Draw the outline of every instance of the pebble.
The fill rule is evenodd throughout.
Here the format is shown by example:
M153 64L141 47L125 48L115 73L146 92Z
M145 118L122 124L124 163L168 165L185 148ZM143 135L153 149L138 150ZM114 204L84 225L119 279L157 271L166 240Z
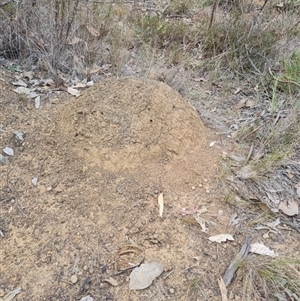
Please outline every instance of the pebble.
M157 239L158 238L158 234L155 233L153 236L154 239Z
M204 182L208 182L208 180L206 179L204 179Z
M70 281L74 284L77 283L78 279L77 275L72 275L70 280L72 280Z
M201 184L198 185L200 188L204 186Z
M206 193L209 194L210 192L209 188L208 190L207 188Z
M192 186L192 190L195 190L197 188L194 186Z
M169 290L170 294L174 294L175 292L174 288L170 288Z
M83 268L85 271L89 268L85 265Z
M216 255L212 255L211 257L213 260L217 260L217 256Z

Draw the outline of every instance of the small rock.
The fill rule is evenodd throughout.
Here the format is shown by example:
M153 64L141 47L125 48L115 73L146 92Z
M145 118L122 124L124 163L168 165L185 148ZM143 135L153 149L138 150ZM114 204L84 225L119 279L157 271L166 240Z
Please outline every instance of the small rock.
M211 257L213 260L217 260L217 256L216 255L212 255Z
M207 188L206 193L209 194L210 192L209 188L208 190Z
M200 183L198 186L201 188L204 186Z
M169 291L170 294L174 294L175 292L174 288L170 288Z
M83 268L85 271L89 268L85 265Z
M32 180L31 181L34 186L36 186L38 181L38 178L32 178Z
M72 275L70 280L72 280L70 281L74 284L77 283L78 279L77 275Z
M10 156L14 156L14 150L13 149L9 147L5 147L3 150L4 153Z
M157 239L158 238L158 234L156 232L153 236L154 239Z
M194 186L192 186L192 190L195 190L197 188Z
M204 182L208 182L208 180L206 179L204 179Z

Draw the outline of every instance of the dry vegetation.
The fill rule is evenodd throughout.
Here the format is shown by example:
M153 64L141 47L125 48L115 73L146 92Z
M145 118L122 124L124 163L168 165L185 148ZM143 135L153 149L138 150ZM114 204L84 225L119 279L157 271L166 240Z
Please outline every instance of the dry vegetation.
M217 84L223 88L219 93L228 98L232 93L232 87L242 87L240 94L256 102L254 107L249 110L240 109L235 120L238 125L233 137L237 143L235 148L241 159L238 168L247 165L251 171L250 175L245 175L228 182L246 199L255 199L266 202L273 209L272 201L287 198L300 199L295 193L295 185L300 182L300 121L300 59L299 44L300 38L299 1L288 0L282 1L236 0L213 1L175 0L168 3L161 1L154 2L122 1L114 2L63 0L24 0L19 2L9 1L0 1L0 55L12 71L31 70L52 76L56 80L67 84L77 79L93 79L97 81L109 76L151 76L168 83L195 104L198 94L191 94L187 79L179 88L175 73L186 78L205 78L209 84ZM283 292L293 300L300 300L299 281L299 262L287 260L244 268L245 300L266 300L276 292L278 301ZM229 118L226 114L233 107L227 107L219 114ZM237 172L231 166L227 170L227 177ZM299 219L295 218L293 223L286 218L286 222L295 227ZM197 285L195 281L190 289L193 294Z

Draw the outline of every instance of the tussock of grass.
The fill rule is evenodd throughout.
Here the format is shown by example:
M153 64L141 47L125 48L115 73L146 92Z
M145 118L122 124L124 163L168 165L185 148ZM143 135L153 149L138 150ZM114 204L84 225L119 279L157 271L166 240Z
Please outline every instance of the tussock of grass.
M300 296L300 260L296 258L287 258L277 259L270 261L263 258L258 259L251 256L243 264L238 272L237 277L242 279L243 287L243 300L299 300Z

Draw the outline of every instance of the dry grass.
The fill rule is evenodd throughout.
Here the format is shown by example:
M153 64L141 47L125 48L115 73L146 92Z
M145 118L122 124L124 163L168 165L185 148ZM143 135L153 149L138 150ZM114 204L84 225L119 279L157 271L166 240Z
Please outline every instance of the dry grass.
M254 300L299 300L300 292L300 284L299 280L300 272L300 263L299 259L291 258L283 258L270 261L263 258L257 258L257 256L250 256L242 265L236 277L241 280L243 284L243 300L247 301Z

